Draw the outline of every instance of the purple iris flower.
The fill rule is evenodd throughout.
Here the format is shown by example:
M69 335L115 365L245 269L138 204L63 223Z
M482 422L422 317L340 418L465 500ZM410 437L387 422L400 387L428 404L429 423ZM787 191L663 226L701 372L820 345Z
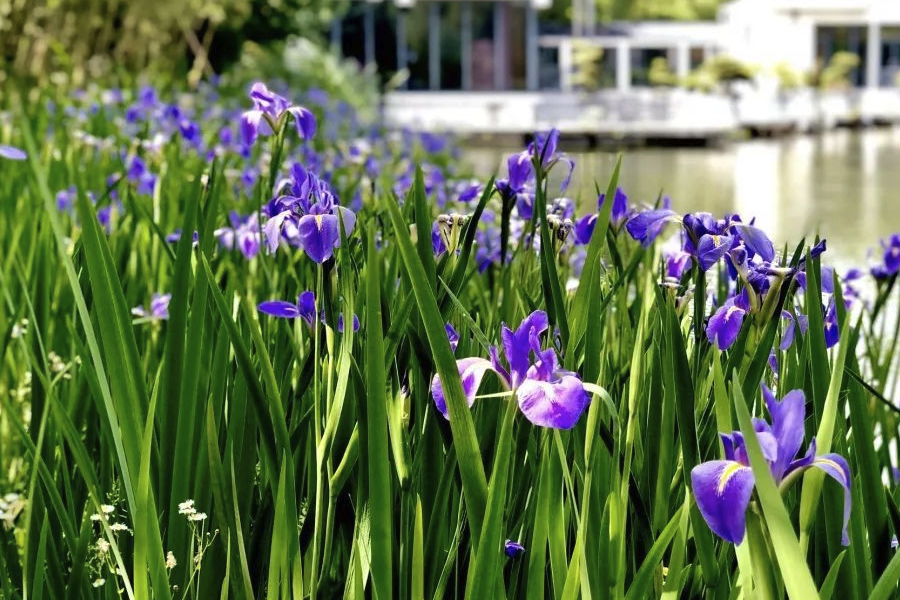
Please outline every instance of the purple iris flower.
M628 203L628 197L620 187L616 188L610 215L610 221L613 226L617 228L628 218L630 213ZM598 212L601 210L606 200L606 193L601 193L598 198Z
M825 312L824 321L824 333L826 348L831 348L839 341L840 333L840 329L837 316L836 305L833 297L832 297Z
M892 275L900 271L900 234L892 234L886 241L882 240L884 267L888 275Z
M171 294L162 294L154 293L151 300L150 306L146 308L142 306L134 307L131 312L135 316L153 321L158 320L165 320L169 318L168 308L171 298Z
M310 328L314 327L317 321L324 321L325 313L321 310L317 319L315 295L312 291L307 290L301 293L298 297L296 304L281 300L266 301L258 304L258 311L270 316L289 319L302 318ZM338 332L344 332L344 324L343 313L338 315L337 328ZM354 314L352 319L354 332L359 330L360 324L358 317Z
M289 183L289 194L277 196L267 206L266 211L270 217L263 227L267 247L270 253L274 253L283 239L295 246L301 247L310 258L320 264L333 257L333 250L340 245L340 226L341 220L347 236L354 229L356 217L352 211L337 204L337 200L326 182L322 180L299 164L295 164L292 169L292 179Z
M550 171L555 164L559 162L565 163L567 167L567 172L560 186L560 191L564 191L568 188L575 165L574 161L562 153L557 152L560 133L559 129L554 128L547 132L540 132L535 135L535 141L528 145L527 153L532 156L535 160L540 162L540 166L545 173Z
M260 238L257 213L251 213L244 219L237 213L232 211L229 216L231 227L224 227L216 230L214 234L224 248L231 250L237 249L248 259L254 258L260 251Z
M305 108L293 105L289 100L269 90L263 83L257 82L251 88L249 95L254 104L254 108L241 114L240 129L245 144L249 146L253 144L259 134L272 135L272 125L277 122L285 115L289 115L294 118L297 130L300 136L305 139L311 139L316 133L316 119L312 112Z
M270 316L284 318L293 319L299 317L305 320L310 326L314 325L316 318L315 297L313 292L308 290L301 293L298 297L296 304L286 301L278 300L262 302L258 307L259 311Z
M504 179L498 179L495 185L505 203L515 202L519 217L526 220L531 219L533 214L534 190L534 171L530 151L524 151L510 156L507 161L508 178Z
M57 192L56 197L57 209L62 212L68 212L72 210L77 194L76 186L71 186L68 188Z
M0 158L3 158L11 160L17 160L19 161L27 159L27 154L22 150L16 147L5 145L0 144Z
M779 346L779 350L786 350L792 345L795 335L796 329L799 328L801 334L806 334L808 327L808 320L807 316L799 313L795 316L790 311L782 310L782 317L788 321L785 326L782 339Z
M447 251L447 247L444 241L443 235L442 234L439 222L434 220L431 231L431 238L433 251L436 257L437 257Z
M748 296L745 289L739 294L728 299L711 317L707 326L706 333L709 341L716 344L720 350L726 350L734 343L740 331L744 318L750 309Z
M156 186L157 178L147 167L143 160L140 157L136 156L130 161L127 173L128 180L136 184L138 194L153 194Z
M517 541L506 540L504 546L504 551L508 558L515 558L519 556L525 552L525 547Z
M598 206L597 213L587 215L578 220L575 225L576 243L581 244L588 244L591 238L598 219L599 213L607 199L605 193L601 193L598 198ZM628 220L632 213L628 205L628 197L621 188L617 188L613 200L610 216L610 224L617 230L621 227L622 223Z
M297 227L301 246L305 252L311 259L320 264L332 257L334 248L340 245L340 221L338 215L339 210L343 218L345 231L351 231L355 222L355 215L348 209L336 206L331 213L308 214L300 217Z
M501 331L502 345L508 365L508 369L501 363L496 347L491 347L491 360L475 357L459 359L457 365L469 407L474 404L475 396L485 374L489 371L496 373L506 388L514 392L520 409L528 420L537 426L561 429L570 429L576 424L590 399L576 373L560 369L554 347L541 349L540 335L549 329L548 315L543 311L535 311L524 319L516 331L512 331L504 324ZM438 410L448 419L449 415L439 375L432 379L431 392Z
M669 209L656 209L639 212L628 220L625 225L626 229L632 238L640 242L644 248L649 247L652 243L660 234L667 223L678 220L678 214Z
M849 467L845 459L837 454L816 455L815 439L811 443L804 456L796 458L804 439L805 397L801 389L790 391L781 401L777 401L771 390L763 384L762 389L772 424L760 419L754 419L755 432L776 484L780 485L790 473L814 467L820 468L844 487L845 491L842 543L848 545L847 527L851 500L850 489L851 477ZM691 473L692 486L699 510L713 532L727 541L737 544L743 540L746 526L746 512L754 490L755 480L742 434L735 431L731 434L721 434L726 459L705 462L694 467Z
M682 251L678 251L670 254L666 257L666 270L665 274L666 278L680 281L691 264L691 255Z

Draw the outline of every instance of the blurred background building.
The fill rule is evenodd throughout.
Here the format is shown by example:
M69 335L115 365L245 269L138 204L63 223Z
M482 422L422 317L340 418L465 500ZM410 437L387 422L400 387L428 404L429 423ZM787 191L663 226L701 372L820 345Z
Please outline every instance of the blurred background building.
M767 130L829 126L855 117L867 122L900 118L900 96L895 91L900 63L900 2L893 0L736 0L722 5L712 20L598 20L596 1L572 1L568 22L544 18L550 0L386 0L352 2L346 15L332 24L331 45L339 55L377 66L379 72L401 74L386 103L389 120L396 123L469 132L526 133L551 123L588 134L707 140L744 126Z

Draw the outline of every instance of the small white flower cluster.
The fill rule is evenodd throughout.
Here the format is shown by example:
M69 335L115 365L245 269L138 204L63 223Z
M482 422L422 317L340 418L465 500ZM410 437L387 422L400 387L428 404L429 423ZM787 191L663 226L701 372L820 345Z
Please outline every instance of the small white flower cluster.
M17 339L26 335L29 322L28 318L23 318L18 323L14 324L12 330L11 335L12 339Z
M65 362L56 352L50 351L48 354L49 365L52 372L59 375L64 379L69 380L72 378L71 369L72 365L81 365L81 358L77 356L69 363Z
M177 566L177 561L172 551L168 551L166 558L166 568L170 570Z
M0 520L8 529L12 529L18 516L24 508L26 503L25 499L18 494L14 493L8 493L0 499Z
M90 520L96 522L109 522L111 516L115 511L115 507L111 505L105 504L100 506L100 512L90 515ZM123 523L116 522L109 525L110 530L117 533L120 532L127 532L131 533L131 530Z
M32 373L30 370L24 373L22 381L19 383L17 388L9 391L10 396L15 397L23 398L27 396L31 393Z
M185 515L189 522L201 522L207 519L207 514L203 512L198 512L194 507L194 500L189 499L179 504L179 514Z

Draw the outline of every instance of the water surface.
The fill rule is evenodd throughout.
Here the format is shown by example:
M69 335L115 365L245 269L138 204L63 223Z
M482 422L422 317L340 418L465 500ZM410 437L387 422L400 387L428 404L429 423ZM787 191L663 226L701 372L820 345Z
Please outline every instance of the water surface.
M843 267L866 264L867 250L877 246L879 239L900 230L900 128L861 131L839 130L817 135L737 142L722 148L652 148L627 150L624 157L620 183L633 202L654 202L660 192L669 195L677 211L707 211L718 215L736 211L746 220L754 216L778 245L788 243L793 248L802 236L819 234L828 240L830 263ZM595 205L594 178L604 189L615 162L615 153L597 151L586 153L570 153L576 160L576 168L569 195L578 199L583 212ZM470 149L466 155L481 176L490 175L513 150Z

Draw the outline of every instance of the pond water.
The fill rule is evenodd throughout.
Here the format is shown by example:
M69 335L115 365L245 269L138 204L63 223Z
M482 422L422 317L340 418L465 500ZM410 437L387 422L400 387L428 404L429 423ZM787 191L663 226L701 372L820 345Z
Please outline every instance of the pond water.
M719 148L644 148L625 151L620 182L632 202L654 202L660 192L670 196L676 211L707 211L720 216L726 212L737 212L746 220L754 216L777 244L796 244L802 236L818 234L828 239L828 261L842 268L866 265L867 250L878 246L878 239L900 230L900 127L860 131L838 130L816 135L742 141ZM613 152L593 151L588 153L570 152L577 164L568 194L578 200L583 213L595 206L594 178L604 190L617 157ZM478 149L465 154L480 175L489 176L496 167L505 170L505 156L516 150Z

